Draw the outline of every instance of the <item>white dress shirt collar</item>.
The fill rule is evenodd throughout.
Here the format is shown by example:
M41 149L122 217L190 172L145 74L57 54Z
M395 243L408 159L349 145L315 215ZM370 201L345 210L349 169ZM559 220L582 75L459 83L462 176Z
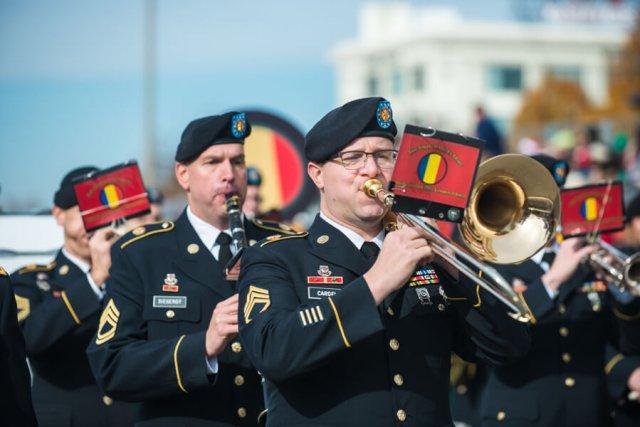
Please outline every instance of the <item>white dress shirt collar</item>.
M220 230L200 218L193 213L189 206L187 208L187 217L201 241L205 246L213 255L218 260L219 246L221 246L215 242L222 231L232 237L232 234L230 228L224 230ZM232 253L234 254L238 251L232 243L231 248ZM241 217L244 222L244 217L241 213Z
M359 251L361 248L365 241L366 240L357 233L349 228L344 226L329 218L321 212L320 217L325 221L345 235L355 246ZM382 228L380 232L371 240L374 243L379 247L381 247L385 236L384 228Z
M73 255L69 252L63 247L61 250L64 256L68 259L79 268L82 272L86 274L90 271L91 265L82 259Z

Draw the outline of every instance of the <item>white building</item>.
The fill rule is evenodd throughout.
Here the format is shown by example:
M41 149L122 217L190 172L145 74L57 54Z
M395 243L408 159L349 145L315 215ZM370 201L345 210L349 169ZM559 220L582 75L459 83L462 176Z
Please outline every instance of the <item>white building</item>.
M547 22L496 22L463 20L453 9L414 6L402 3L366 5L360 12L357 38L342 42L331 51L336 77L336 95L338 104L363 96L380 95L391 100L398 122L428 125L452 131L473 134L475 105L481 104L501 126L508 127L519 109L524 91L537 87L547 71L579 82L590 101L600 104L606 101L609 63L619 51L626 38L626 30L621 26L607 26L590 24Z

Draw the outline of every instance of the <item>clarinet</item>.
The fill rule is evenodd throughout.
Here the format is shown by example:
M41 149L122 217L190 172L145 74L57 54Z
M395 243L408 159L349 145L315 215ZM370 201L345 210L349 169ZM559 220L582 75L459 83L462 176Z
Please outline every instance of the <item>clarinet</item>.
M240 212L240 200L238 194L228 194L226 200L226 207L228 215L229 226L231 230L233 242L236 248L236 254L225 268L226 276L227 280L232 280L237 281L239 272L239 260L242 250L248 246ZM268 411L267 404L267 393L265 380L263 376L258 372L260 376L263 394L263 399L266 409L260 414L259 418Z
M229 224L231 231L234 245L237 252L246 247L247 243L244 227L242 221L240 209L240 200L238 194L228 194L226 200L226 207L228 215Z

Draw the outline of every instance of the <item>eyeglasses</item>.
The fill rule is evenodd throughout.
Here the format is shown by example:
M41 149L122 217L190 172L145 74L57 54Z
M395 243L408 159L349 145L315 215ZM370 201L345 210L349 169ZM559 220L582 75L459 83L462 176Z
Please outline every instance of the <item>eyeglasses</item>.
M379 168L384 169L393 169L399 151L391 149L392 150L382 150L371 153L369 153L362 151L347 151L340 153L338 153L336 159L340 159L340 162L345 169L350 170L357 170L362 168L365 166L367 158L371 156Z

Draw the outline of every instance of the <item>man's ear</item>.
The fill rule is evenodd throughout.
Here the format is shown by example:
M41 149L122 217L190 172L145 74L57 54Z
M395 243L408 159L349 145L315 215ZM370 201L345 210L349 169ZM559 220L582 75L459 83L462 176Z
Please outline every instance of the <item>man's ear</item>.
M322 190L324 187L324 179L323 174L322 165L310 161L307 165L307 172L310 178L314 183L318 189Z
M64 226L65 215L65 211L59 207L54 205L51 211L52 215L55 219L57 224L60 226Z
M189 191L189 170L187 165L176 161L175 165L174 170L176 178L181 188L185 191Z

